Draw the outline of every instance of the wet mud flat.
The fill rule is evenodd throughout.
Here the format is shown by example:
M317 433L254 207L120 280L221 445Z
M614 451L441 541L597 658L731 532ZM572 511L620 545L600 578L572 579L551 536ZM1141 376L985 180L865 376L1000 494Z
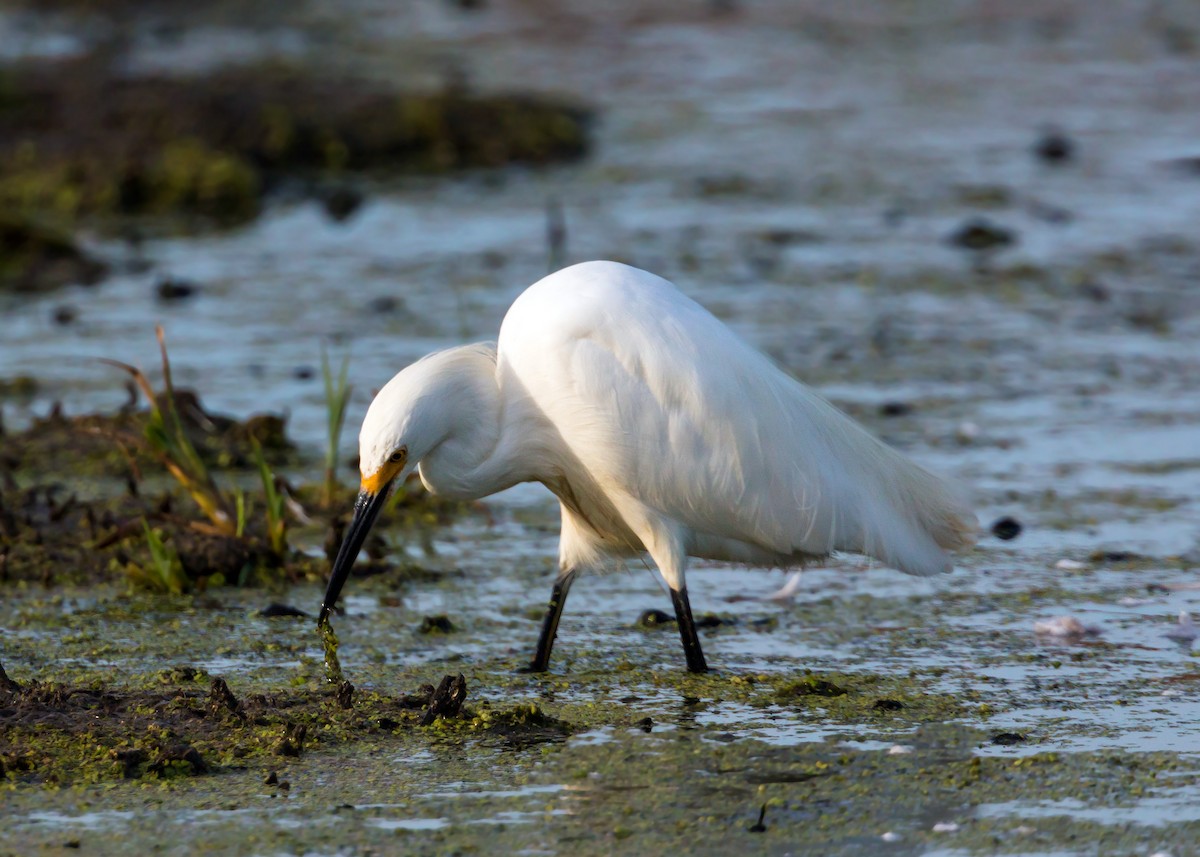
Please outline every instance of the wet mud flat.
M693 677L680 671L674 628L639 623L640 609L665 600L646 573L586 580L563 628L558 667L545 677L520 674L538 625L528 606L545 580L530 571L491 583L482 567L512 554L507 540L461 523L461 534L481 539L483 557L426 582L358 581L338 624L347 686L330 686L311 617L261 614L264 599L315 605L319 587L223 590L190 597L134 596L111 586L21 594L5 600L6 665L24 686L3 692L4 798L14 817L5 845L13 850L78 842L103 853L130 839L161 844L162 826L196 825L210 847L297 851L400 847L426 853L495 847L600 853L618 846L659 854L683 847L715 855L734 843L758 853L783 853L801 846L845 854L877 849L1028 853L1085 841L1090 852L1185 848L1196 833L1200 772L1186 746L1196 740L1200 663L1163 636L1168 602L1187 596L1185 573L1159 568L1076 571L1068 585L998 587L985 568L967 568L954 592L916 593L888 572L847 568L812 571L792 607L740 601L747 573L711 567L693 575L705 601L722 608L702 623L716 671ZM1105 623L1101 637L1055 640L1032 633L1031 618L1061 610ZM1119 623L1104 617L1118 598L1145 600ZM437 689L460 703L431 714ZM35 684L24 677L51 652ZM778 577L748 573L765 590Z
M849 17L786 3L676 12L627 4L569 9L551 20L491 3L480 12L414 12L343 3L304 12L335 30L365 74L402 80L432 54L499 91L525 88L531 64L553 76L556 89L586 94L601 116L588 160L552 171L366 181L367 201L339 220L319 197L254 194L255 221L228 234L87 243L110 267L95 289L74 269L53 292L4 297L5 439L43 424L57 398L71 414L113 415L125 394L81 354L153 365L152 323L166 318L180 382L198 389L208 412L286 411L299 454L271 460L319 514L313 527L292 525L292 569L238 588L228 579L157 595L89 557L82 502L112 503L113 521L139 519L173 496L157 527L199 518L185 492L149 477L137 499L124 486L129 462L107 452L83 482L73 466L47 473L57 447L20 455L3 498L33 514L0 595L0 660L17 687L1 691L3 854L55 849L336 853L866 853L1190 853L1200 829L1200 660L1177 615L1196 611L1200 492L1196 203L1196 20L1186 3L1078 16L1047 5L1005 11L921 6L915 20L880 6ZM334 509L307 499L324 430L314 342L354 342L352 427L375 388L405 361L453 341L490 338L514 294L546 271L553 196L566 233L565 259L620 258L669 276L768 353L895 445L974 488L984 529L1007 517L950 578L922 582L846 559L806 571L791 604L759 600L785 583L781 573L699 565L688 578L714 675L684 675L675 627L638 621L669 601L639 563L574 587L550 675L524 676L553 572L558 514L537 490L384 527L386 569L351 582L336 626L347 693L326 681L321 641L313 625ZM171 52L151 33L132 45L135 67L213 47L213 31L186 33ZM463 675L464 708L427 717L433 690ZM221 483L258 492L252 467L210 458ZM167 275L196 283L193 297L164 302L155 285ZM149 562L143 535L133 534L128 559ZM70 254L47 233L48 259ZM54 321L62 304L74 308L76 323Z

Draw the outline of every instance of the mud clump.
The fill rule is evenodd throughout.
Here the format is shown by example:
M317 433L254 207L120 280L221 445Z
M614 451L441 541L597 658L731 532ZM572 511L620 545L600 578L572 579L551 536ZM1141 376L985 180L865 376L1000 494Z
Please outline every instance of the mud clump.
M306 573L308 567L297 557L279 555L267 547L257 515L250 520L243 535L223 534L201 519L190 500L180 498L180 485L151 495L144 492L142 477L163 467L147 438L154 427L150 412L136 410L132 402L115 413L67 417L57 407L25 431L4 436L0 460L0 584L11 581L36 581L46 585L69 582L92 582L116 575L157 590L184 591L215 583L243 583L264 575L274 578L282 565L287 573ZM215 468L248 467L254 460L256 445L271 462L289 461L293 451L281 417L266 414L240 421L207 411L194 393L177 390L175 404L183 430L202 461ZM262 502L252 494L248 498L251 508L262 508ZM80 494L66 487L81 485Z
M512 164L542 164L579 158L587 152L589 112L573 104L529 95L475 95L457 90L420 94L398 94L361 80L276 67L238 67L188 79L160 76L132 78L115 74L101 57L26 65L8 71L8 94L0 113L0 209L44 212L64 220L90 215L177 215L228 224L243 222L258 214L263 195L293 174L332 175L368 170L441 171ZM348 206L339 202L337 211L348 214Z
M487 723L476 723L480 715L463 708L467 688L463 676L446 676L437 692L429 685L413 697L396 698L373 693L356 694L347 682L333 695L320 688L246 694L239 700L222 678L214 677L207 689L198 685L203 672L186 667L158 674L157 688L83 687L36 682L0 690L0 781L40 787L131 779L165 779L219 773L228 766L240 767L257 761L272 769L317 748L348 743L382 732L413 731L423 719L422 709L434 711L437 726L470 732L477 728L516 734L548 728L551 720L541 715L484 714ZM352 708L344 704L352 694L359 696ZM441 730L428 733L436 739Z
M48 291L70 284L95 285L107 274L107 265L84 251L70 235L40 223L35 219L15 214L0 203L0 292L34 293ZM0 165L0 177L5 167Z
M424 617L421 623L416 630L417 635L442 635L454 633L457 629L448 617L442 613L438 615Z
M803 679L781 688L777 695L782 700L803 696L838 697L846 695L847 691L842 687L830 681L813 676L807 676Z
M654 630L674 623L676 619L663 611L658 609L647 609L640 614L636 622L637 627L648 630Z
M428 726L439 718L453 718L459 716L467 695L465 679L461 673L456 676L445 675L437 688L432 692L427 706L419 721L419 725Z
M969 251L978 252L994 251L1017 244L1017 234L1010 229L983 218L974 218L965 223L952 233L947 240L952 245Z
M142 439L150 422L150 412L137 409L132 396L130 402L114 413L68 416L57 406L47 416L36 419L27 430L4 437L3 460L0 467L19 474L23 471L34 472L42 483L59 475L65 480L76 481L81 475L123 478L130 474L131 466L141 469L157 467L154 458L144 452ZM274 467L289 460L295 447L287 437L285 418L271 414L253 415L243 421L207 410L194 390L175 390L175 405L185 432L206 465L225 468L249 468L254 464L253 451L255 442L261 447L266 461Z
M990 528L994 536L1001 540L1008 541L1017 538L1021 533L1023 528L1020 522L1011 516L1005 516L995 521Z
M1075 158L1075 143L1065 132L1054 128L1049 128L1044 131L1034 145L1033 150L1035 157L1044 163L1054 165L1061 165L1069 162Z

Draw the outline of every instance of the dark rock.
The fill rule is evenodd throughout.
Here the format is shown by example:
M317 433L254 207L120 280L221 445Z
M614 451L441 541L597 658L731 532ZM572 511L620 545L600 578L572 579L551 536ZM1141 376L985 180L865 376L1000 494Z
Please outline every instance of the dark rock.
M1098 562L1116 564L1134 562L1144 558L1135 552L1120 550L1099 550L1093 552L1089 555L1089 559L1094 562Z
M363 204L365 197L359 189L344 185L340 185L324 191L321 195L320 200L324 210L331 220L340 223L350 218Z
M425 616L415 632L423 635L434 634L447 634L455 632L456 628L446 615L438 615L434 616Z
M1065 133L1057 129L1048 129L1039 138L1034 147L1034 153L1038 159L1047 164L1061 165L1073 159L1075 155L1075 144Z
M258 612L261 617L274 618L291 617L298 618L310 618L311 614L292 606L280 603L272 603Z
M875 710L882 711L897 711L905 708L904 704L896 699L877 699L873 706Z
M271 770L264 779L264 785L277 785L279 781L278 779L277 772Z
M304 381L312 380L316 375L316 370L310 366L301 366L293 368L291 375L294 379Z
M985 218L975 218L968 221L951 234L948 239L951 244L972 251L988 251L1010 246L1018 242L1016 234L1013 230L993 223Z
M1027 738L1023 734L1012 732L1003 732L992 735L991 743L1003 746L1010 746L1026 742Z
M156 284L155 293L159 301L166 302L175 302L185 300L196 295L199 289L195 283L180 278L165 277Z
M54 308L51 317L55 324L62 326L67 326L75 322L78 317L78 311L76 307L64 304Z
M655 629L675 622L674 618L661 610L655 609L648 609L641 613L636 622L637 626L646 629Z
M909 415L913 409L911 405L905 402L899 401L890 401L882 404L879 409L879 413L885 417L900 417Z
M369 300L367 307L368 311L373 315L390 315L402 310L405 308L404 302L398 298L390 296L380 296Z
M1017 538L1021 533L1023 528L1019 521L1009 516L1005 516L995 521L991 527L991 531L998 539L1007 541Z

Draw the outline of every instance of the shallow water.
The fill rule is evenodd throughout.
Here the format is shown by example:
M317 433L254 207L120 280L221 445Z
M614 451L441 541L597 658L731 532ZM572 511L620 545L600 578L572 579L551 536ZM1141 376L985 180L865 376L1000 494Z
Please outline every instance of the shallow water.
M70 413L120 404L122 379L91 357L155 365L154 322L166 324L176 376L218 411L285 410L294 436L315 451L325 432L320 383L296 372L318 366L321 343L352 357L352 426L390 373L434 347L493 337L508 303L546 270L546 200L561 200L568 224L568 259L620 258L667 276L780 362L917 459L970 485L983 523L1012 514L1025 528L1012 543L986 536L951 578L921 581L846 558L806 572L794 606L726 599L772 593L785 575L698 563L688 576L695 608L735 620L704 636L707 655L724 679L816 672L905 678L915 698L946 696L960 706L948 724L750 701L708 683L690 691L666 680L682 663L674 630L639 631L637 614L668 603L652 571L638 563L574 587L549 680L513 679L507 671L529 655L556 558L556 505L541 489L518 487L433 538L440 579L391 590L354 581L339 626L342 665L357 685L406 690L405 682L468 671L473 699L536 699L569 721L591 703L605 712L565 743L524 750L407 743L291 762L289 795L268 797L259 771L233 772L154 795L126 785L107 792L11 793L10 849L83 837L101 850L191 824L213 845L271 853L348 853L358 848L509 848L526 853L600 853L622 843L648 854L688 845L698 854L738 847L784 854L799 841L827 853L1152 853L1186 853L1199 829L1200 703L1197 653L1164 637L1180 610L1200 611L1194 579L1200 530L1200 241L1200 181L1170 163L1198 153L1200 97L1195 48L1180 51L1171 33L1200 29L1188 4L1121 5L1097 14L1033 3L1018 11L924 3L832 13L802 4L758 3L726 18L637 6L497 5L473 17L427 3L406 12L365 0L332 8L316 2L257 42L262 52L316 56L325 51L401 83L428 79L430 67L459 66L478 86L551 88L588 97L601 107L594 157L576 168L373 184L366 206L344 225L328 220L316 204L279 201L257 223L227 235L149 240L137 248L95 239L120 271L98 288L2 302L2 374L34 374L43 384L37 399L4 408L12 426L62 400ZM5 593L3 663L13 675L136 680L165 663L194 663L245 689L316 679L321 651L309 624L255 618L265 593L220 593L220 608L154 603L131 619L118 592ZM929 787L930 772L975 758L1010 765L1052 752L1068 774L1039 777L1013 766L1013 786ZM1018 245L975 259L945 241L957 225L980 214L1019 233ZM786 782L720 771L829 764L847 754L858 779ZM1075 161L1051 168L1029 154L1041 127L1061 125L1079 146ZM1100 636L1071 642L1034 636L1033 622L1063 614L1100 628ZM175 306L156 303L152 285L164 274L197 281L201 294ZM1187 774L1130 784L1113 771L1149 767L1158 752ZM415 636L421 617L443 612L461 629L444 637ZM134 64L153 65L170 53L149 34L135 41ZM311 609L321 594L310 586L270 597ZM63 302L78 306L79 322L56 328L50 311ZM37 25L44 52L70 49L43 19ZM183 41L196 58L216 36L203 29ZM897 400L913 405L907 416L883 418L878 406ZM873 796L854 789L877 775L895 782ZM1132 551L1132 562L1093 560L1094 551ZM767 834L745 832L768 801ZM990 743L1002 731L1027 736L1013 747ZM218 627L224 640L180 651ZM650 735L630 724L651 717Z

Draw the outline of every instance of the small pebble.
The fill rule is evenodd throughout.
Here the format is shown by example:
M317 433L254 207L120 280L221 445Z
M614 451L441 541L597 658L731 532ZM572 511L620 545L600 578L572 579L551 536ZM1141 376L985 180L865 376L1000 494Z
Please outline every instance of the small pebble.
M1058 570L1069 571L1077 571L1086 569L1088 567L1085 563L1074 560L1064 558L1059 560L1055 563L1054 568Z
M955 434L957 441L962 444L967 444L972 442L978 438L980 434L980 428L976 423L969 421L965 421L957 427Z
M190 281L168 277L160 280L155 289L156 295L160 301L169 302L183 300L195 296L198 287Z
M1013 245L1017 242L1016 233L1011 229L995 224L984 218L975 218L966 222L951 234L948 239L951 244L968 250L977 251L992 250Z
M901 745L897 744L888 749L888 755L900 755L911 754L913 751L913 747L906 745Z
M911 405L905 402L899 401L884 402L880 407L880 415L887 417L898 417L905 416L911 413L913 409Z
M953 822L938 822L933 825L932 830L935 832L954 832L960 829L958 824Z
M992 524L991 529L992 533L999 539L1005 541L1014 539L1022 533L1022 526L1019 521L1009 516L1005 516L997 520Z
M1023 743L1027 740L1025 736L1014 732L1005 732L994 735L991 739L991 743L1002 746L1011 746L1016 744Z
M401 299L391 296L379 296L370 300L367 305L368 311L374 315L389 315L394 314L405 309L405 304Z
M1075 156L1075 144L1063 131L1056 129L1048 129L1042 135L1034 146L1034 152L1038 159L1046 163L1058 165L1068 162Z
M1097 636L1101 634L1101 630L1095 626L1086 626L1073 616L1060 616L1035 622L1033 628L1035 634L1076 640L1089 636Z
M78 312L76 308L70 305L61 305L54 308L52 312L52 319L54 323L62 326L66 326L75 322L78 317Z
M892 831L889 831L882 834L882 840L886 842L895 842L900 841L901 835Z
M293 606L276 602L272 602L266 607L260 610L258 615L262 617L273 618L282 617L309 618L310 614Z
M321 195L320 200L325 211L331 220L340 223L345 221L353 215L360 207L364 200L364 196L358 189L342 185L328 189Z
M416 633L424 635L433 634L448 634L452 633L457 629L445 614L424 617L421 623L416 630Z

